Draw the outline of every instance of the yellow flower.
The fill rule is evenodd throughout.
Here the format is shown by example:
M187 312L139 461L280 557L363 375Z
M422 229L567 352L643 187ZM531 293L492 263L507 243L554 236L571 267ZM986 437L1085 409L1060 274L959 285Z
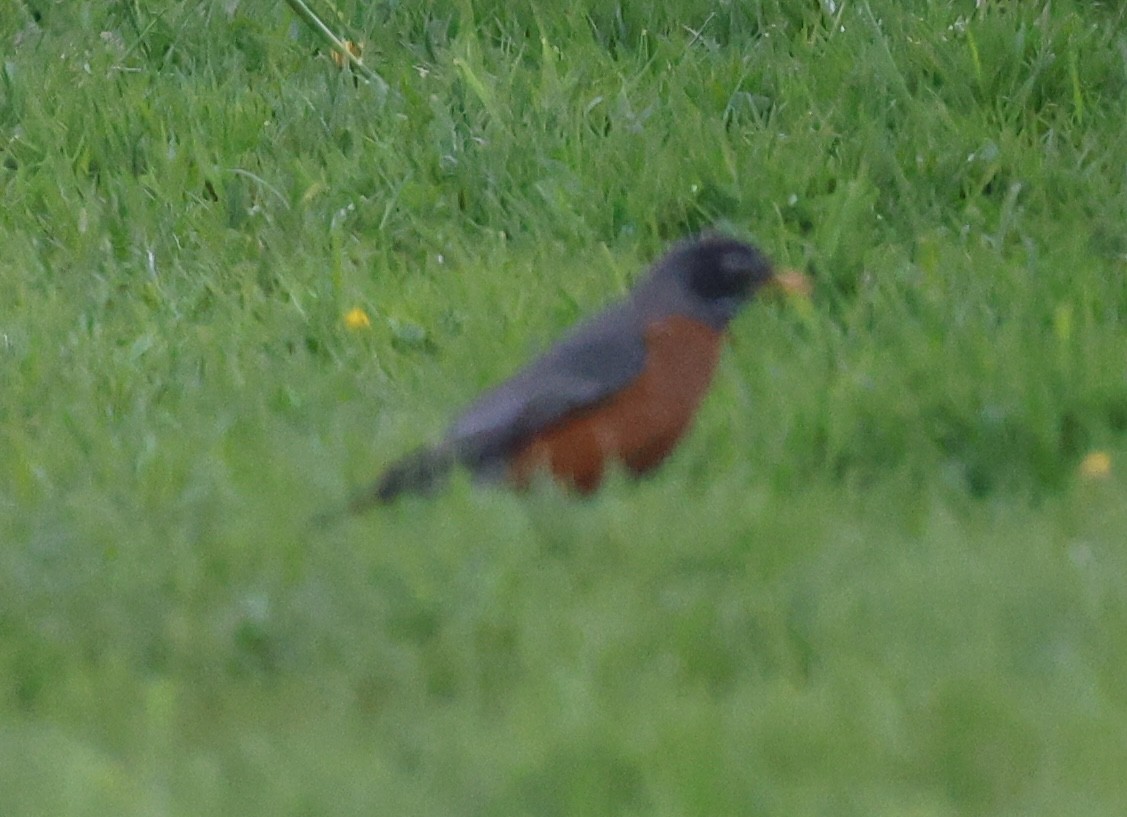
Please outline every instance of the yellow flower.
M1079 467L1079 472L1082 477L1089 479L1102 479L1110 476L1111 466L1111 457L1106 451L1096 450L1091 452L1084 458Z
M344 314L344 323L347 328L351 330L357 330L369 328L371 324L369 316L361 307L354 307Z
M363 44L354 42L349 40L342 40L343 44L351 56L360 59L363 51ZM343 52L334 49L331 53L331 58L336 65L341 68L351 64Z

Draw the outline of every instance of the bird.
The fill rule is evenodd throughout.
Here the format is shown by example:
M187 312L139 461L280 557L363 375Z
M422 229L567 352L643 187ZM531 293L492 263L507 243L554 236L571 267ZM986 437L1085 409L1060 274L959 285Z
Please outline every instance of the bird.
M612 467L640 476L660 464L686 432L713 378L729 323L756 294L768 287L809 295L810 281L799 271L777 272L770 261L756 246L723 234L707 234L680 241L658 259L627 295L576 327L537 358L473 402L455 418L439 441L404 456L353 498L349 509L357 513L409 494L434 494L454 468L468 469L476 482L505 483L522 490L543 474L553 478L566 489L585 495L595 490Z

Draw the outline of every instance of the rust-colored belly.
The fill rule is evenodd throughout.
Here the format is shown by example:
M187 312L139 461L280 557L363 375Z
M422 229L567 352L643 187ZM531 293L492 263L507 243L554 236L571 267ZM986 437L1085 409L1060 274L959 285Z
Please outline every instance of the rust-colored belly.
M691 319L674 316L652 325L646 332L647 363L640 375L619 393L587 408L576 410L537 434L516 452L510 463L510 478L519 486L526 485L535 474L545 472L585 493L598 487L609 462L620 462L637 474L657 466L669 453L687 429L711 381L719 357L722 333Z

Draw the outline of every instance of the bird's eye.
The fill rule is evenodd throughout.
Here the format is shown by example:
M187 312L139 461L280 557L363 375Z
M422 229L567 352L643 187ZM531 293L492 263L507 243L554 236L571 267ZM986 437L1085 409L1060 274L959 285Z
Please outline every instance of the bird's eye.
M691 289L705 299L744 299L755 285L764 264L754 249L740 245L737 241L700 246L695 256L689 259L688 282Z
M753 260L746 253L738 252L728 252L723 254L719 260L719 267L727 287L741 289L746 286L752 275L754 267Z
M751 266L746 254L738 252L729 252L723 254L720 260L721 269L726 273L731 274L736 274L742 272L746 272Z

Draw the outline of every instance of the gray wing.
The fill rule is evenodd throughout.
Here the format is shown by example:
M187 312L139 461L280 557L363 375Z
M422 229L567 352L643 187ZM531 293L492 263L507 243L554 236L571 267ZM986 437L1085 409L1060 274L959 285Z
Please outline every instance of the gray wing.
M443 443L451 448L459 460L472 468L509 453L516 445L575 409L594 404L620 389L638 376L645 366L645 348L643 332L632 304L625 302L611 307L580 326L511 378L484 394L454 421Z

